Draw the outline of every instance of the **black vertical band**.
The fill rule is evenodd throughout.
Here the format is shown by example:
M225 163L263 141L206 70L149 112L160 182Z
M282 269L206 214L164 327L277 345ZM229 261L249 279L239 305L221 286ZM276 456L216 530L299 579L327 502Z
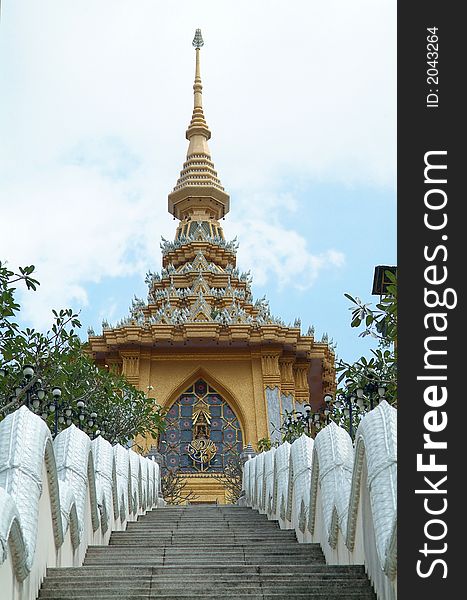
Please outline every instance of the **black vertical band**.
M398 578L400 599L413 598L433 599L457 597L462 589L461 570L462 553L454 546L464 546L467 535L466 519L465 466L467 394L462 365L465 361L466 331L463 293L466 251L464 245L467 235L461 214L467 200L461 181L466 173L464 149L466 110L461 90L465 87L465 33L458 3L427 0L423 2L398 2L398 236L399 328L398 349L399 371L399 440L398 451L399 479Z

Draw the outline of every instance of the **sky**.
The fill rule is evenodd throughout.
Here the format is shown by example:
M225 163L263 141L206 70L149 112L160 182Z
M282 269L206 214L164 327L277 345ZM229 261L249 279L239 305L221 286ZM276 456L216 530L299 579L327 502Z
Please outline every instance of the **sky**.
M373 342L350 327L350 304L344 292L375 303L371 293L374 265L396 265L396 0L296 0L292 2L181 0L176 2L101 0L3 0L0 29L0 260L13 269L34 263L41 286L35 293L18 290L23 324L45 330L52 324L52 308L72 308L81 314L83 340L90 325L99 334L103 318L113 324L126 315L133 296L146 298L145 273L161 270L160 238L174 238L176 223L167 211L167 196L177 181L189 145L184 136L192 114L195 52L191 44L196 28L201 27L205 43L200 53L204 112L211 131L210 150L219 176L231 199L231 211L222 223L226 238L239 238L237 263L242 271L252 270L254 297L268 296L272 313L288 323L300 316L303 333L313 324L317 340L325 333L337 344L337 355L350 362L369 352Z

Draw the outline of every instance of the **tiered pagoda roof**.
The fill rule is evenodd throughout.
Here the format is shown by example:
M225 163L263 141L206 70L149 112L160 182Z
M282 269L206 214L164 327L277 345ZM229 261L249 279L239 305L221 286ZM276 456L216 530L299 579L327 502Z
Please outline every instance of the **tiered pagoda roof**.
M266 298L254 301L251 290L251 277L249 272L241 273L236 265L237 240L226 241L219 221L230 211L230 200L215 170L208 144L211 134L203 114L199 53L203 42L198 29L193 44L196 49L196 60L193 115L186 133L189 144L185 163L173 191L168 195L168 210L179 222L174 241L161 240L163 269L160 273L148 273L146 280L149 288L147 302L134 298L129 316L113 327L104 324L102 336L91 335L89 339L91 350L95 358L103 357L110 352L134 346L152 348L156 347L192 345L249 346L264 350L265 345L281 346L283 352L293 353L295 357L307 360L316 355L331 359L327 345L314 342L313 335L301 335L299 320L291 327L272 315Z

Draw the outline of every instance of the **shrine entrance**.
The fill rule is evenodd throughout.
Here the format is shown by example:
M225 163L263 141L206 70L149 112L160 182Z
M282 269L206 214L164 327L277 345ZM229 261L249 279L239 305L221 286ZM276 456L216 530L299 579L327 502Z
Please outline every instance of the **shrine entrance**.
M221 483L212 475L222 473L229 459L240 454L243 449L243 439L240 423L232 408L221 394L203 379L200 378L183 392L171 406L166 416L167 427L160 440L159 451L164 459L163 474L170 470L177 471L184 474L188 482L188 487L198 495L196 502L214 502L225 503L225 491Z

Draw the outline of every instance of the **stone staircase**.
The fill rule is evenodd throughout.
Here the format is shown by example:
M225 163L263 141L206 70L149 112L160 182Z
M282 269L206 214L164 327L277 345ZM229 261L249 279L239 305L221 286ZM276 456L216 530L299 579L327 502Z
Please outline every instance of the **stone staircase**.
M200 505L185 507L168 507L155 510L139 518L137 522L129 523L126 532L112 532L109 546L89 546L82 568L49 568L39 594L41 600L89 599L104 600L143 599L182 600L231 598L237 600L292 600L296 599L337 600L376 600L362 566L327 566L318 544L298 544L294 531L280 530L276 523L248 508Z

